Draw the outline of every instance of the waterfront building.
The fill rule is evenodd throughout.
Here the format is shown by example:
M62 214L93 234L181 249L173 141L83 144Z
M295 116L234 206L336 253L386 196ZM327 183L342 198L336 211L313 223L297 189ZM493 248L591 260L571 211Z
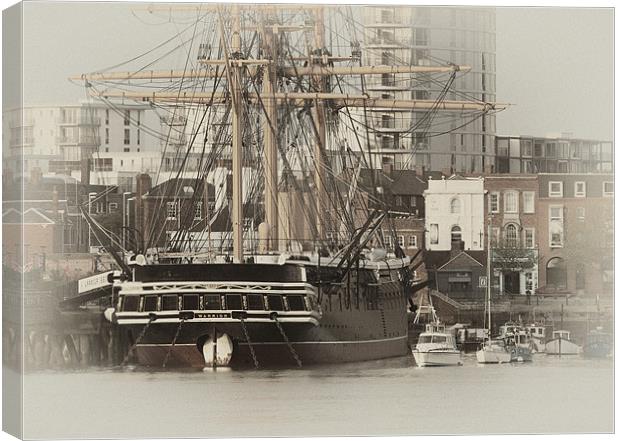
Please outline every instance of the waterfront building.
M492 283L494 291L500 294L519 295L534 294L538 286L538 258L537 229L539 213L537 212L538 188L538 175L516 174L496 174L484 176L484 186L487 194L486 205L487 221L490 221L491 233L491 259L494 276Z
M559 137L507 136L496 136L496 148L495 172L515 174L526 173L611 173L613 169L613 143L609 141L575 139L565 134Z
M424 191L425 207L425 228L426 232L425 249L431 251L448 251L452 249L452 243L463 241L463 250L483 250L485 234L484 197L484 177L465 177L453 175L448 178L428 180L428 189Z
M63 174L73 176L85 183L89 183L89 172L88 159L97 158L98 153L119 152L135 152L159 150L160 142L154 134L153 112L148 105L131 105L127 104L110 106L100 103L83 102L78 104L29 106L3 111L3 148L4 170L20 170L23 163L23 173L28 176L33 168L37 168L43 173Z
M434 65L451 63L471 66L471 71L465 74L457 74L455 80L447 91L446 99L452 100L475 99L492 102L496 100L495 61L495 8L471 7L419 7L382 5L362 7L364 32L361 62L365 65ZM422 166L428 170L439 171L451 168L455 172L467 173L489 171L494 162L495 115L489 114L477 118L458 112L443 112L431 121L426 112L375 108L356 117L370 128L371 162L374 168L381 168L388 163L395 169L404 169ZM366 76L365 92L374 97L401 99L437 99L442 93L450 74L384 74Z
M613 285L613 261L614 227L613 222L614 178L612 174L553 174L544 173L538 175L539 195L537 204L538 220L537 238L539 250L539 293L550 294L558 293L588 295L611 294Z
M428 251L425 256L424 261L428 279L429 290L434 291L460 301L483 301L486 290L484 285L480 283L482 277L486 277L486 251L463 250L463 241L457 242L451 244L451 251Z

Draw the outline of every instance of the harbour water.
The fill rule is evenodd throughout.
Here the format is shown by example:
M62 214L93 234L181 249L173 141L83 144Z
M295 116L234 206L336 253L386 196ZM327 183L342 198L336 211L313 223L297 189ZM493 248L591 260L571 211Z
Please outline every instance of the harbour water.
M532 363L496 365L478 365L473 354L464 356L464 365L459 367L417 368L411 357L361 363L282 370L152 371L139 368L33 372L24 377L24 438L58 438L203 437L385 435L550 433L608 433L613 431L613 360L586 360L580 357L552 357L538 354Z

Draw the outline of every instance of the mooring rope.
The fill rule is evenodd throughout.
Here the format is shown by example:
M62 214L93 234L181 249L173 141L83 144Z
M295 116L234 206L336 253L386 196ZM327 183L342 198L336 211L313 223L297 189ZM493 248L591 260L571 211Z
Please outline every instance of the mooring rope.
M240 319L240 320L244 334L250 350L254 365L255 369L259 369L259 364L251 341L243 318Z
M176 341L180 333L182 326L185 322L185 318L182 318L177 328L177 330L173 339L172 343L167 352L163 362L162 367L165 368L170 356L173 349L176 343Z
M128 351L120 365L121 367L125 365L129 359L133 351L143 338L145 336L146 332L151 324L153 322L156 320L156 316L154 314L150 315L148 323L145 326L138 337Z
M273 319L277 326L287 345L289 350L294 358L297 364L300 369L302 367L302 363L298 355L292 346L285 332L280 323L275 315L274 314Z

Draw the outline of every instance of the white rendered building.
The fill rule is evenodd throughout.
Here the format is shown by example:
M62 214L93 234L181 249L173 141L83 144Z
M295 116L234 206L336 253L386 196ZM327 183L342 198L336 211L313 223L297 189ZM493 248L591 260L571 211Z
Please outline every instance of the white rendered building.
M485 226L484 205L484 181L483 177L475 178L465 178L454 175L447 179L435 180L428 180L428 189L424 191L425 205L425 211L426 249L430 251L446 251L451 250L453 242L464 241L464 250L484 250L484 230Z

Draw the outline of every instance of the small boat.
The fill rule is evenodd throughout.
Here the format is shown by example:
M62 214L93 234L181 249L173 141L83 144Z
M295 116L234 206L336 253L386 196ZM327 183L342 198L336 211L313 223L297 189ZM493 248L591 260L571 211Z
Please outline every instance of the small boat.
M583 350L583 356L587 358L605 358L611 355L613 344L612 336L610 334L603 331L602 327L597 327L596 329L592 330L587 334Z
M421 367L430 366L442 366L461 365L461 352L457 349L455 340L453 335L445 330L445 325L436 322L426 324L426 331L420 334L417 344L412 351L417 365Z
M504 340L500 339L490 339L485 342L481 348L481 349L476 352L476 356L478 363L488 364L491 363L510 363L512 358L510 349L506 344Z
M521 326L513 322L509 322L500 327L500 336L505 342L511 353L511 362L525 362L532 361L532 341L528 331Z
M546 335L546 331L547 327L543 324L534 322L536 323L525 324L525 328L529 331L532 342L534 352L545 352L545 343L547 338Z
M570 340L570 332L565 330L559 330L553 332L553 336L551 340L546 343L545 347L547 355L578 355L581 351L581 347L576 344Z

